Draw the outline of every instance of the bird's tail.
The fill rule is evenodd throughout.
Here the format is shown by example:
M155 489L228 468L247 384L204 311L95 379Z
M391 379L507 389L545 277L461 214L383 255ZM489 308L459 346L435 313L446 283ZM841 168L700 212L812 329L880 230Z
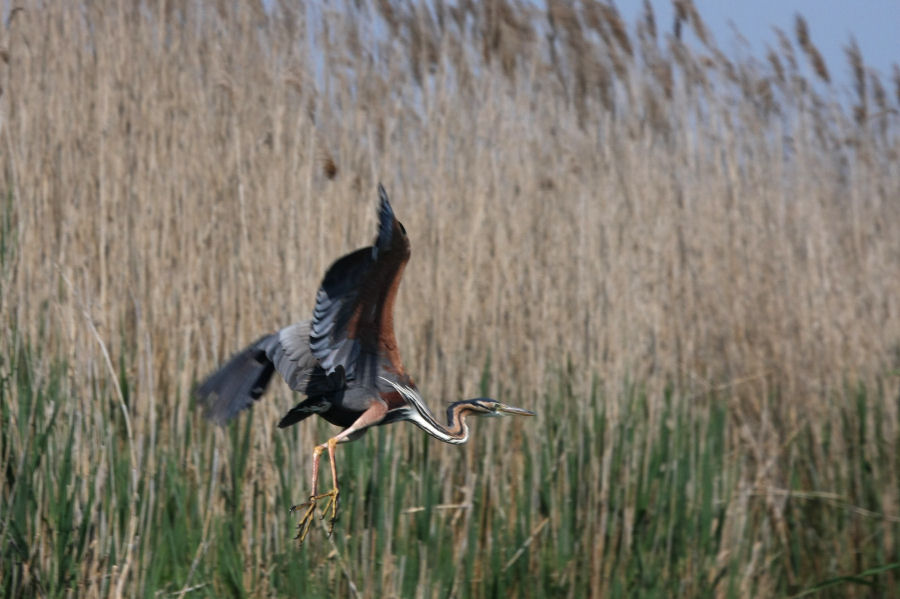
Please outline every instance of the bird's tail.
M203 406L205 416L218 424L223 424L243 410L249 407L263 395L275 371L275 365L269 357L266 350L278 338L276 333L262 337L232 357L228 362L196 388L195 393L199 404Z

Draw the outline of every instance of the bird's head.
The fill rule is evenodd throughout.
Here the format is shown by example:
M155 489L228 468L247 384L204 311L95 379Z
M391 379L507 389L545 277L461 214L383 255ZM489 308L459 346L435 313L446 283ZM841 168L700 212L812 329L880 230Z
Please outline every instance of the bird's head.
M479 415L499 417L509 414L527 416L535 416L534 412L525 409L507 405L490 398L474 398L460 403L464 404L463 409L474 415Z

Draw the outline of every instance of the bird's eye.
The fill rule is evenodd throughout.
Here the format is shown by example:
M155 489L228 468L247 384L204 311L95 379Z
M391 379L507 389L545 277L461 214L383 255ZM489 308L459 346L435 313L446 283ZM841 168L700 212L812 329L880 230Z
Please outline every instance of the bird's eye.
M398 224L403 235L406 235L407 233L405 228L403 224L398 221Z

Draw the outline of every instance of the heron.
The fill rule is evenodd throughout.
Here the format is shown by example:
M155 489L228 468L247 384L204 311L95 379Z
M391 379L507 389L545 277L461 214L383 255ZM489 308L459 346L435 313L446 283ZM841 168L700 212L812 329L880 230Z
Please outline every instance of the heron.
M372 245L342 256L328 268L317 293L312 318L262 336L235 355L197 387L195 394L208 419L222 425L262 398L276 370L292 390L307 397L288 411L278 423L279 428L289 427L315 414L344 429L313 449L311 491L306 502L291 506L291 512L302 511L295 538L303 544L320 502L325 502L321 517L329 516L328 535L332 534L338 513L339 486L335 457L336 445L360 438L370 428L401 421L409 421L440 441L461 445L469 439L467 416L535 415L530 411L483 397L458 401L447 406L447 425L441 424L428 407L402 362L394 331L394 305L403 271L411 255L410 242L404 226L396 219L384 186L378 185L377 235ZM328 451L333 489L319 495L318 491L320 457Z

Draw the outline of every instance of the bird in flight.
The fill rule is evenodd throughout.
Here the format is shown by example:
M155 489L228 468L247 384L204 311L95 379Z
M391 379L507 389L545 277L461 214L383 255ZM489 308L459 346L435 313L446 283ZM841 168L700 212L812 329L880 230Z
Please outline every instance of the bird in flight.
M292 389L307 397L286 413L277 426L285 428L316 414L344 430L313 449L311 493L307 501L290 509L303 511L296 537L302 545L309 531L319 501L327 500L321 517L329 516L329 535L337 518L339 490L335 454L337 444L358 439L371 427L407 420L437 439L454 445L468 441L467 415L500 416L506 414L531 416L535 413L488 398L478 398L454 402L447 407L447 425L442 425L427 407L413 380L405 370L399 353L393 327L393 307L403 271L410 256L410 243L404 226L396 219L384 188L379 184L378 232L372 246L359 249L337 260L327 271L316 296L313 318L263 336L234 356L195 390L207 418L222 425L261 398L276 370ZM318 494L320 456L328 451L333 487L329 492Z

